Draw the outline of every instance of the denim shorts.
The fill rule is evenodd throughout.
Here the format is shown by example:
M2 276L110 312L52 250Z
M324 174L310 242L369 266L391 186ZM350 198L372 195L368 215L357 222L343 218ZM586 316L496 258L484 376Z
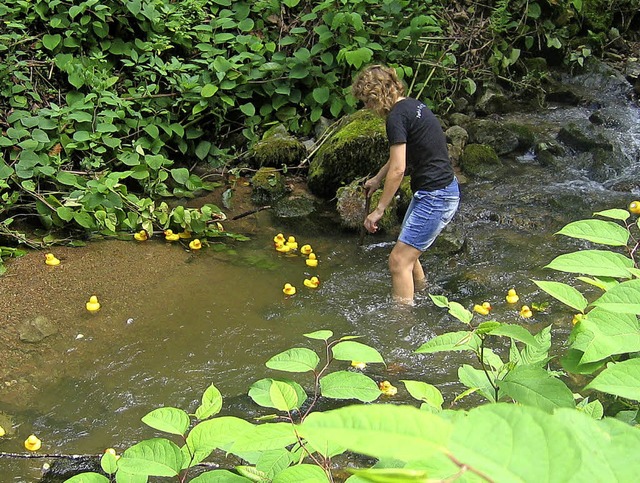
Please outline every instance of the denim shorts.
M447 187L434 191L418 191L414 193L412 200L404 218L398 240L423 252L432 245L438 235L451 220L455 214L459 205L460 196L457 179L454 177L453 181Z

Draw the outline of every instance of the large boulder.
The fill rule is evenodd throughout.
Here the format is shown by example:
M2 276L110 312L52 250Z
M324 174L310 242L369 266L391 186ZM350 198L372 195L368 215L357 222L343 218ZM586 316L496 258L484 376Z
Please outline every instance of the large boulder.
M384 120L369 110L362 110L346 118L340 128L325 141L311 161L308 174L307 183L312 193L327 199L333 198L336 194L338 188L349 183L355 179L369 176L376 173L388 159L388 147Z
M491 146L473 143L466 146L460 160L461 170L466 174L473 177L477 177L489 179L496 179L499 173L499 169L502 167L502 163L495 151Z
M256 168L265 167L270 167L279 168L283 166L298 166L306 156L307 150L304 144L288 133L285 127L281 125L278 125L265 132L262 139L253 146L247 156L247 160L251 166Z

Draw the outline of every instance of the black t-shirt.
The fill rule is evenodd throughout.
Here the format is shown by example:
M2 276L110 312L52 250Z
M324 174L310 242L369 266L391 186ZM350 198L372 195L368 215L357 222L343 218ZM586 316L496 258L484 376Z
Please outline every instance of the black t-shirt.
M420 190L432 191L444 188L450 184L454 176L453 168L449 159L445 135L438 120L430 109L424 103L412 98L406 98L397 102L387 116L386 125L387 138L391 145L406 143L406 174L411 176L411 188L413 192Z

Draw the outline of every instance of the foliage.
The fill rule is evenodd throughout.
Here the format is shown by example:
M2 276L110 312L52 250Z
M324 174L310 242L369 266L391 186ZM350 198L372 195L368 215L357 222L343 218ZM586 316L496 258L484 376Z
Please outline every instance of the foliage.
M635 426L640 398L640 323L640 273L635 256L640 245L640 223L625 210L615 209L595 213L596 218L569 223L557 234L612 248L608 250L586 248L554 258L547 268L579 276L575 279L586 286L585 295L568 283L551 280L534 281L541 290L578 313L561 365L567 373L586 376L578 388L568 388L563 372L552 369L550 326L533 335L522 326L491 320L476 321L477 314L442 296L431 296L433 302L463 324L467 329L436 336L415 350L421 354L452 351L472 353L478 366L463 364L458 371L459 380L466 388L451 405L475 392L489 402L466 411L443 408L444 399L437 387L422 381L402 381L407 393L421 404L419 408L406 404L358 404L325 411L317 410L320 398L374 402L385 392L370 376L352 369L328 371L337 362L385 363L380 353L349 335L332 341L333 332L322 329L304 336L325 346L318 352L300 346L273 356L266 363L268 368L293 374L311 374L311 396L301 384L288 378L266 378L252 384L248 394L258 406L277 411L254 424L239 418L219 415L224 404L216 386L209 386L194 414L168 407L156 409L142 419L145 424L174 438L153 438L134 445L118 457L106 452L102 459L103 470L118 482L146 482L149 476L172 476L186 482L190 469L202 463L216 448L244 460L232 470L214 469L193 478L193 482L226 481L334 481L335 458L347 451L377 459L373 468L350 469L349 483L462 479L466 481L520 481L567 480L631 481L640 469L635 453L640 449L640 434ZM67 481L106 482L110 479L95 473L76 476ZM590 303L591 289L601 291Z

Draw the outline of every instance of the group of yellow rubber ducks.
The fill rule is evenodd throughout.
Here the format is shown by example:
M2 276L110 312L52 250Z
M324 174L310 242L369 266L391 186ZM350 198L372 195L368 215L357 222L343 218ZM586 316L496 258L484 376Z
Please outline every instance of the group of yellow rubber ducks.
M285 237L282 233L278 233L273 239L275 250L280 253L289 254L299 251L302 255L306 256L305 264L309 267L313 268L317 267L319 262L316 255L313 251L312 246L308 244L302 245L298 250L298 243L294 236ZM315 289L319 287L320 281L317 276L312 276L312 277L304 279L303 285L311 289ZM290 296L295 294L297 290L293 285L286 282L282 290L285 295Z
M24 441L24 447L29 451L36 451L40 449L42 445L42 442L36 435L32 434ZM5 437L6 433L5 429L0 425L0 437Z
M91 295L85 306L87 311L91 313L95 313L99 311L101 306L96 295ZM59 259L52 253L46 253L45 256L45 264L49 266L57 266L61 263Z
M173 242L177 241L181 239L191 239L191 233L186 230L180 233L174 233L172 229L167 229L163 231L164 237L167 242ZM143 229L139 231L134 234L134 239L138 241L145 241L149 239L149 235L147 231ZM190 241L188 245L190 250L195 251L202 249L202 242L197 238Z
M488 315L492 309L492 305L488 302L484 302L481 304L475 304L473 307L473 311L481 315ZM520 298L514 288L509 289L505 298L506 302L510 304L516 304ZM533 316L533 313L531 309L528 305L523 305L519 312L520 317L525 318L529 318Z

